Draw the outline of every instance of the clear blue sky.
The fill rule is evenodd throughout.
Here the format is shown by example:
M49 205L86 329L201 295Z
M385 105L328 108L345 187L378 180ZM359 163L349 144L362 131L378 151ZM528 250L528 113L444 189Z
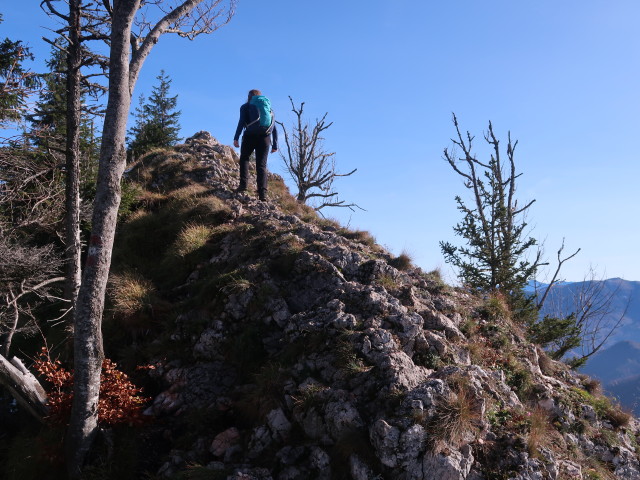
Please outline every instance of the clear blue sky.
M508 129L518 141L517 166L522 173L517 194L521 201L536 199L528 217L535 237L545 242L546 255L552 259L564 236L568 250L582 247L582 252L563 270L566 280L581 280L591 264L604 276L640 280L638 205L640 170L637 141L640 136L640 3L636 0L540 0L533 2L506 0L459 0L446 2L430 0L366 0L309 2L297 0L240 0L236 16L224 29L193 41L163 36L145 64L135 95L148 94L161 68L173 79L172 92L178 95L183 137L206 129L222 142L231 145L239 107L250 88L259 88L270 97L279 120L292 120L287 95L304 102L311 120L327 111L334 124L326 133L326 148L336 152L339 171L359 170L352 176L335 182L342 198L360 204L366 212L334 209L327 214L354 228L368 230L396 255L405 248L426 271L440 266L451 279L453 273L443 260L438 244L441 239L459 243L451 228L460 218L453 198L459 194L467 198L461 181L441 157L454 132L450 114L455 111L463 128L475 134L480 153L483 133L490 119L505 142ZM0 27L0 36L27 41L42 62L50 48L39 39L52 24L35 2L7 2L0 9L5 21ZM270 156L270 170L285 174L278 154Z

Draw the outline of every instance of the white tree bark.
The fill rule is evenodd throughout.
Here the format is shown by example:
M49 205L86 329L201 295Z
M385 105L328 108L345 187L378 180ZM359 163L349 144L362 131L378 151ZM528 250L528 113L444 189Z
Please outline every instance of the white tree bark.
M100 378L103 353L101 322L121 194L120 183L126 164L125 142L126 126L133 90L144 61L162 34L170 32L191 38L200 33L210 33L229 21L235 10L235 0L229 0L228 10L216 9L224 0L186 0L174 8L167 8L164 15L148 32L146 36L132 34L132 27L142 0L116 0L110 8L108 0L103 0L111 16L111 27L108 100L103 129L96 194L92 222L92 231L75 312L74 335L74 396L66 446L67 466L70 478L81 478L83 463L97 431ZM179 30L191 22L191 31ZM223 21L216 23L216 19L222 15ZM160 8L160 0L155 7Z
M10 392L17 402L41 422L48 412L46 392L35 377L28 371L15 356L10 363L4 356L0 355L0 384L4 385Z
M66 446L68 472L71 478L80 478L83 463L97 430L100 378L103 353L101 322L120 198L120 182L126 161L124 144L127 118L130 106L129 58L131 26L141 0L120 0L114 6L112 24L109 85L109 93L103 131L96 194L88 252L76 306L74 337L74 396Z
M76 301L81 281L81 251L80 228L80 147L79 143L80 131L80 76L81 56L80 33L80 0L69 0L69 44L67 50L67 103L66 126L66 148L65 237L66 249L65 254L66 271L65 298L71 302L71 322L73 322L74 311L73 307Z

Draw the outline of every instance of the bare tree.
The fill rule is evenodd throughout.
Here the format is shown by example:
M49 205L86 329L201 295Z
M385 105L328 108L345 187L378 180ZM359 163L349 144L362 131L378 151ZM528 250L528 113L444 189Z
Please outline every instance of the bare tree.
M120 0L112 3L108 0L103 0L104 10L110 21L109 49L110 53L108 98L102 136L97 186L87 258L77 301L74 334L74 397L66 447L68 472L73 479L80 476L83 463L97 430L97 406L103 353L101 323L119 205L121 196L120 183L126 163L125 144L126 125L133 91L143 63L161 36L166 33L173 33L191 39L199 34L212 32L229 22L235 11L235 0L190 0L162 1Z
M277 122L283 129L286 147L286 156L281 150L281 156L291 177L298 188L297 199L299 203L306 203L314 199L318 201L315 207L316 212L326 207L345 207L352 210L360 207L354 203L347 203L343 200L339 200L338 194L333 187L333 183L336 178L349 176L355 173L357 169L345 174L341 174L336 171L335 158L335 152L327 152L323 145L323 132L329 128L334 122L326 123L327 112L321 119L317 119L312 127L303 117L304 101L297 108L291 97L289 97L296 120L290 132L288 131L282 122Z
M37 305L45 300L60 301L51 291L51 287L62 280L59 269L61 261L52 243L40 245L31 242L32 236L55 237L63 201L63 191L61 187L58 158L46 155L37 155L27 146L5 146L0 148L0 171L5 179L0 186L0 334L1 354L8 356L14 335L19 332L32 333L39 328L33 313Z
M545 287L539 306L544 317L533 329L534 334L539 335L541 339L552 330L547 326L555 324L555 331L564 333L553 337L546 337L551 341L542 342L552 358L559 360L564 358L572 367L579 367L601 349L622 324L632 298L620 295L621 282L614 280L604 280L591 268L582 281L565 285L554 276L553 281ZM558 329L557 325L562 325L563 321L566 327L563 331Z

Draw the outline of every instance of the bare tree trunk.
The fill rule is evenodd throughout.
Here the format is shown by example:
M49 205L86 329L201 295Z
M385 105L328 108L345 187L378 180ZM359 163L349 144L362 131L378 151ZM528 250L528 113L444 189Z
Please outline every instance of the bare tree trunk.
M101 323L121 193L120 183L126 164L125 142L126 126L133 90L144 61L161 35L169 31L191 39L202 33L210 33L228 22L235 11L235 0L230 0L228 10L216 8L223 0L212 0L194 14L190 13L205 0L185 0L180 4L169 9L155 25L147 25L146 35L132 35L132 27L136 14L141 6L141 0L120 0L111 4L107 1L103 2L111 20L108 99L103 128L96 192L88 250L75 310L74 333L74 396L66 446L67 467L70 478L81 478L83 464L97 430L100 379L103 351ZM215 21L221 16L222 23ZM182 30L185 25L192 29Z
M79 161L80 151L79 145L80 129L80 78L81 56L80 33L80 0L69 0L70 11L69 18L69 41L67 57L67 90L66 133L66 184L65 201L66 205L65 234L66 250L65 255L66 269L65 298L71 302L71 324L75 313L73 308L76 302L81 280L81 252L80 229Z
M92 220L92 231L88 247L88 254L76 306L74 338L74 397L66 447L68 472L71 478L80 478L83 463L97 430L97 413L103 351L101 323L120 198L120 182L126 163L124 141L131 96L129 81L129 41L132 22L141 0L122 0L116 4L113 13L110 56L109 95L103 131L95 202Z

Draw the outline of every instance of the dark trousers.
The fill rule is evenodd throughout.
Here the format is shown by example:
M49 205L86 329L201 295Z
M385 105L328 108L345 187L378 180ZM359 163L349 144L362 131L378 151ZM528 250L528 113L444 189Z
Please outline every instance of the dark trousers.
M247 183L250 155L255 151L256 164L257 186L259 197L264 198L267 191L267 159L271 145L271 136L254 136L245 134L242 138L240 154L240 182L239 189L247 189Z

